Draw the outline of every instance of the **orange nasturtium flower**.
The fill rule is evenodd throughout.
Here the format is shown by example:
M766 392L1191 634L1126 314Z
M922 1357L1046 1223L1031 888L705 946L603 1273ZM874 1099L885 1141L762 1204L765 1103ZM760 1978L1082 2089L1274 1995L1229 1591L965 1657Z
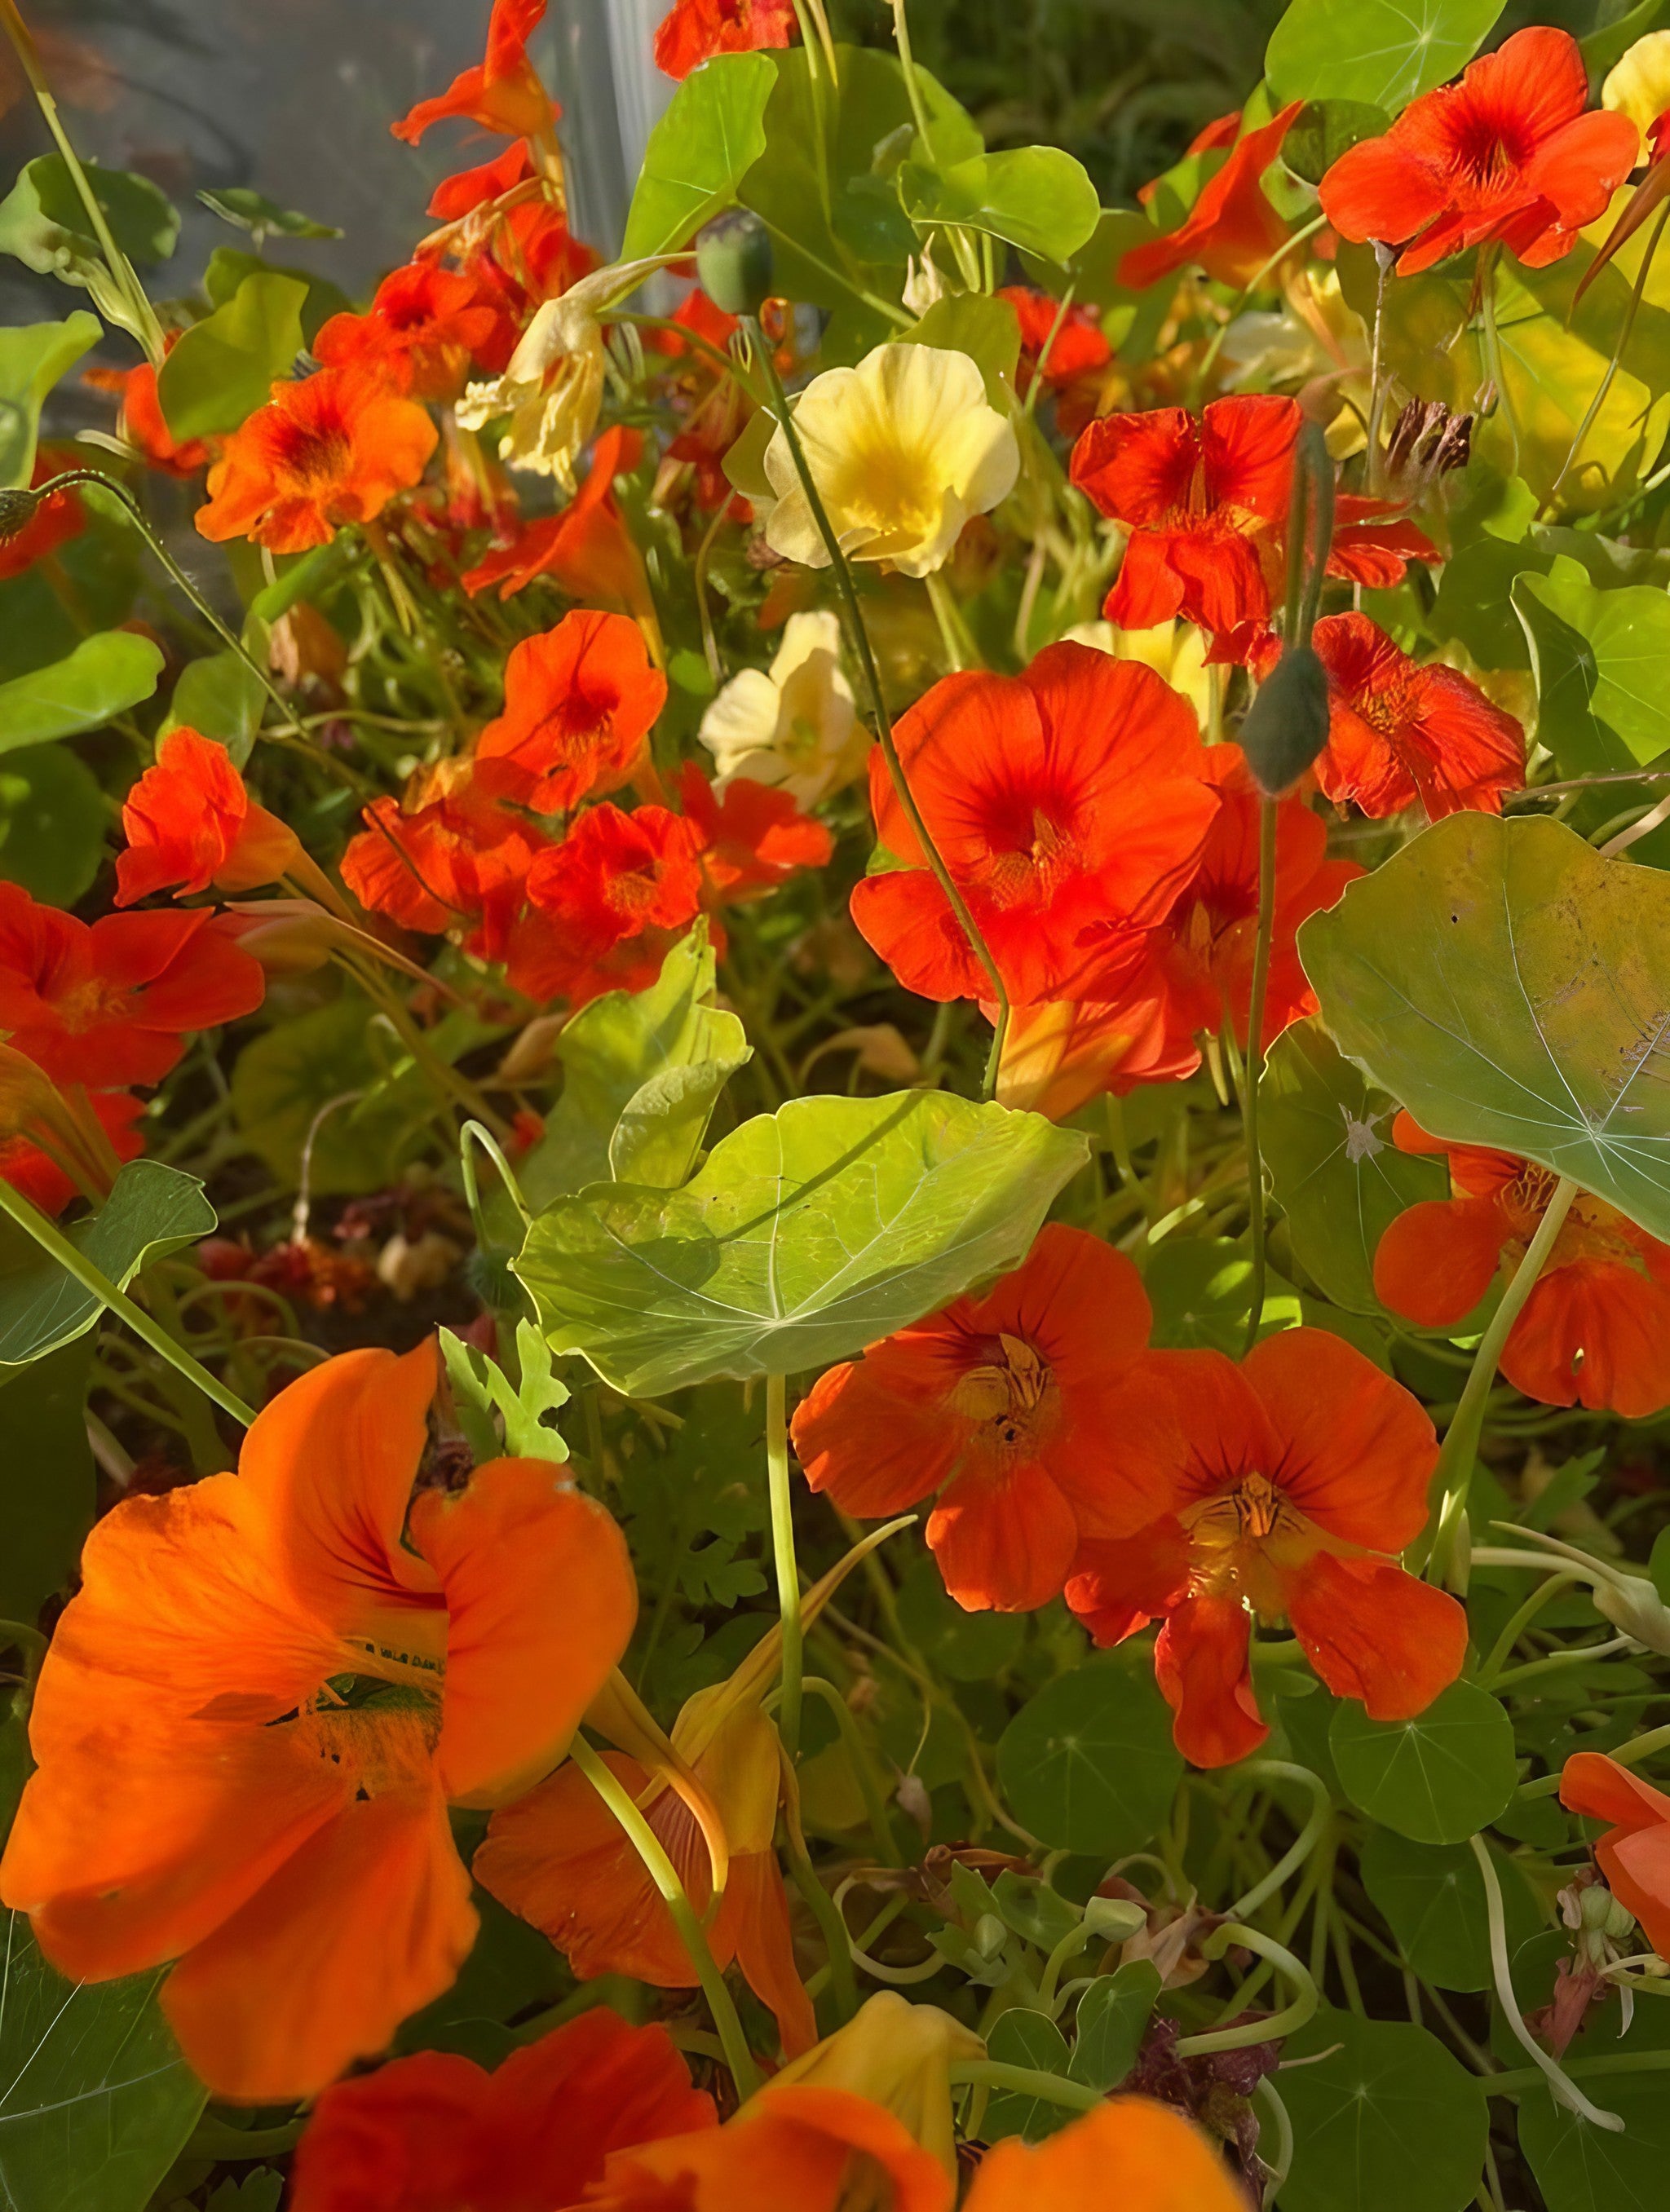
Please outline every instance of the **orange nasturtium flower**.
M1524 787L1525 742L1522 726L1457 669L1414 660L1365 615L1346 613L1325 617L1315 624L1311 641L1330 678L1329 740L1315 764L1317 781L1326 796L1338 802L1353 801L1369 816L1382 818L1420 800L1430 819L1467 808L1500 813L1503 792Z
M60 1082L79 1082L100 1088L159 1082L180 1059L185 1036L252 1013L265 996L260 965L217 928L207 908L105 916L91 926L58 908L36 903L19 885L0 881L0 1029L9 1032L10 1042Z
M1564 30L1535 26L1520 31L1466 70L1459 82L1430 90L1403 110L1385 136L1359 142L1331 166L1319 186L1322 209L1343 238L1403 246L1398 273L1413 274L1469 247L1499 240L1525 265L1541 268L1569 253L1583 227L1600 216L1637 160L1640 131L1627 114L1588 112L1588 71L1577 41Z
M340 861L343 880L367 909L386 915L408 929L437 935L468 925L471 947L489 958L501 957L532 861L544 842L531 823L505 807L482 784L471 759L443 761L415 775L402 801L385 793L362 810L368 828L350 839Z
M1125 2096L1102 2106L1036 2148L1008 2138L987 2154L963 2212L1095 2212L1112 2202L1123 2212L1245 2212L1248 2198L1205 2134L1172 2107L1141 2097Z
M802 869L826 866L833 854L833 837L823 823L802 811L789 792L743 777L735 778L721 791L693 761L684 763L677 790L686 818L694 824L701 840L700 860L710 901L719 905L740 903L765 896Z
M588 472L574 497L561 511L527 525L510 546L492 551L460 580L471 596L496 585L501 600L513 597L540 576L547 576L571 596L623 608L653 634L655 614L643 557L613 495L614 479L636 467L642 448L641 434L620 425L605 431L596 441Z
M1098 927L1097 965L1126 975L1141 964L1144 930L1158 921L1195 865L1217 807L1193 710L1150 669L1072 641L1048 647L1019 678L973 672L944 678L898 723L896 742L913 793L943 858L1017 1003L1072 995L1062 988L1084 967L1084 933ZM871 797L880 846L903 865L863 879L851 896L853 922L906 988L935 1000L988 996L989 983L915 836L878 750L871 756Z
M1559 1796L1566 1809L1610 1826L1594 1846L1594 1856L1612 1893L1639 1923L1660 1957L1670 1956L1670 1798L1606 1755L1580 1752L1568 1758L1563 1768Z
M950 1594L968 1609L1030 1610L1058 1595L1084 1539L1126 1534L1146 1516L1145 1501L1178 1449L1164 1389L1153 1378L1147 1346L1152 1312L1133 1263L1089 1232L1054 1224L1042 1230L1025 1262L981 1296L967 1296L826 1372L795 1413L793 1442L812 1489L828 1492L844 1512L865 1517L892 1516L939 1492L926 1534Z
M1252 1753L1268 1734L1253 1693L1249 1662L1251 1620L1287 1619L1317 1674L1336 1695L1359 1699L1375 1719L1405 1719L1422 1711L1459 1674L1467 1644L1466 1615L1454 1599L1407 1574L1394 1557L1421 1531L1437 1448L1432 1425L1418 1401L1340 1338L1306 1327L1269 1336L1239 1364L1210 1349L1163 1354L1183 1446L1150 1491L1146 1522L1120 1540L1085 1542L1066 1588L1067 1601L1102 1644L1119 1642L1159 1617L1156 1676L1175 1714L1177 1747L1198 1766L1225 1765Z
M478 780L484 787L543 814L563 812L589 794L610 792L631 778L644 755L646 741L667 699L667 680L651 663L638 627L620 614L574 609L551 630L516 644L506 663L504 711L482 731L475 750Z
M29 1723L35 1762L0 1868L0 1898L31 1915L42 1950L69 1976L95 1982L175 1962L161 2001L190 2063L216 2094L262 2103L307 2096L388 2041L400 2021L446 1989L473 1942L477 1920L447 1820L447 1803L494 1804L528 1786L557 1761L629 1638L637 1599L623 1539L610 1517L544 1461L499 1459L477 1469L461 1490L415 1489L438 1367L433 1343L403 1357L370 1349L336 1357L282 1391L248 1431L238 1473L118 1504L87 1540L81 1589L66 1607L43 1666Z
M564 997L576 1008L608 990L641 990L656 979L666 951L701 910L704 882L699 861L701 834L695 823L663 807L648 805L627 812L606 801L584 811L564 840L539 852L526 876L527 907L510 939L507 972L513 986L539 1001Z
M325 2090L294 2155L290 2212L566 2212L586 2203L611 2151L715 2127L713 2100L691 2087L685 2062L660 2024L633 2027L600 2005L509 2056L490 2074L464 2056L428 2050Z
M1205 182L1187 216L1175 229L1126 251L1118 264L1117 283L1139 290L1187 265L1199 265L1213 279L1239 289L1246 286L1268 267L1289 235L1289 228L1266 197L1260 181L1276 158L1303 102L1294 101L1232 145L1222 167Z
M212 885L227 893L240 893L275 882L291 871L301 856L299 841L288 825L252 799L225 747L182 725L164 738L155 764L143 773L129 792L122 812L128 847L118 856L115 904L124 908L160 889L176 886L186 893L200 893Z
M789 46L796 23L792 0L677 0L656 31L653 51L656 64L666 76L681 82L700 65L717 54Z
M1572 1204L1540 1274L1509 1334L1499 1363L1503 1376L1517 1390L1542 1403L1609 1410L1629 1419L1646 1418L1670 1405L1670 1249L1600 1198L1580 1193ZM1425 1133L1406 1111L1393 1122L1393 1138L1402 1152L1448 1158L1452 1197L1416 1203L1395 1218L1382 1236L1375 1256L1375 1291L1383 1304L1425 1327L1444 1328L1460 1321L1484 1297L1500 1272L1515 1268L1534 1236L1557 1184L1552 1171L1509 1153L1444 1142Z
M137 450L149 468L183 479L197 473L210 459L211 446L201 438L176 442L162 413L155 366L148 361L125 370L98 366L83 372L82 381L88 386L118 394L118 434ZM171 351L182 332L165 333L165 350Z
M416 146L435 122L450 117L472 121L489 130L514 137L536 135L550 129L558 112L527 57L525 43L545 15L546 0L493 0L483 62L458 73L445 94L420 102L390 128L395 137Z
M437 427L423 408L362 368L337 368L272 385L270 398L228 437L207 479L209 500L194 518L200 534L216 543L245 536L277 553L294 553L330 543L339 526L372 521L397 494L416 484L438 441Z
M477 349L491 342L499 325L499 311L471 276L420 260L398 269L383 279L364 315L344 312L331 318L319 330L312 350L325 367L365 368L392 388L418 400L450 400L458 397Z

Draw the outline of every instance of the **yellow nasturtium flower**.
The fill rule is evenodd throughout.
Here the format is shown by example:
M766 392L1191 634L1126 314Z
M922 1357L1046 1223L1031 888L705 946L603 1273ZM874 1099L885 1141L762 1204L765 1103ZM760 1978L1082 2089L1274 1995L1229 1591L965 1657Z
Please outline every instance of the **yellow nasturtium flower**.
M943 566L968 518L994 507L1013 487L1019 471L1019 449L1012 426L987 403L981 371L969 356L952 349L896 342L878 348L856 367L831 369L812 379L795 405L794 420L813 478L839 542L850 559L890 562L908 576L924 577ZM763 465L774 499L763 525L767 543L781 556L809 568L829 566L829 556L803 491L786 435L779 428L766 450Z
M1211 675L1205 661L1206 635L1191 622L1175 620L1143 629L1124 629L1111 622L1102 619L1074 626L1064 635L1068 641L1091 646L1119 659L1139 662L1150 667L1190 703L1204 729L1210 712Z
M794 613L785 625L781 644L768 670L744 669L724 687L705 713L698 734L714 756L720 789L737 777L781 787L805 810L862 774L871 739L858 717L853 692L841 666L839 620L829 611Z
M1670 31L1661 30L1647 33L1630 47L1604 80L1600 99L1605 108L1627 115L1645 135L1653 122L1670 106Z

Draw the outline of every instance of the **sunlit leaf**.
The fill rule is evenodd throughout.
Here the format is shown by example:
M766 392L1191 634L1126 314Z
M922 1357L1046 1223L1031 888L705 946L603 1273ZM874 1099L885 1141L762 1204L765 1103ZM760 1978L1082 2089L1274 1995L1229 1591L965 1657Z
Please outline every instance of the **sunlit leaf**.
M1456 74L1472 58L1502 11L1503 0L1356 0L1344 11L1332 0L1293 0L1269 40L1265 70L1275 100L1333 100L1366 103L1394 113L1419 94Z
M177 680L159 740L175 727L186 726L223 744L234 763L240 769L247 764L268 696L254 670L239 655L228 650L188 661Z
M976 156L936 171L917 163L907 164L902 180L906 210L918 223L957 225L999 239L1059 265L1070 260L1096 229L1102 211L1095 186L1080 162L1059 148L1036 146Z
M164 653L150 639L128 631L106 631L85 637L65 659L0 685L0 753L100 727L153 695L164 665Z
M40 408L47 394L65 373L96 343L102 332L97 318L80 308L63 320L0 328L0 487L27 485L33 468Z
M181 334L157 375L158 398L171 434L178 443L231 431L268 399L273 382L288 374L303 344L301 311L308 289L304 283L274 270L246 276L230 301Z
M904 342L936 346L964 353L980 366L992 404L1001 410L1006 404L1006 393L1013 390L1020 345L1019 320L1010 301L977 293L948 295L932 304L914 325L899 334Z
M26 164L0 208L0 252L9 252L36 270L82 287L104 270L103 253L85 208L62 156L55 153L39 156ZM179 235L179 216L164 194L146 178L83 161L82 166L117 246L138 266L150 266L168 258Z
M704 63L682 83L649 137L629 215L620 255L625 262L682 247L711 218L735 203L738 185L767 147L763 116L776 81L771 59L761 52L722 53Z

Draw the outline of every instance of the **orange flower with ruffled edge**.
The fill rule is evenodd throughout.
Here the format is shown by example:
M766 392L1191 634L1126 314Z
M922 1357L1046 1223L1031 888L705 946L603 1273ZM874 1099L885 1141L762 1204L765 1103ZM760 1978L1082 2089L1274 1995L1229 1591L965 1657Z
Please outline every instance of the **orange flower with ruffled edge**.
M9 535L0 535L0 581L15 578L79 535L86 526L88 514L74 487L66 487L38 500L23 526ZM36 489L59 474L83 465L84 456L70 448L40 447L31 474L30 489Z
M535 176L534 162L525 140L518 139L490 161L446 177L436 185L426 207L428 215L443 222L457 222L482 207L498 201Z
M206 465L214 450L210 441L197 438L176 442L161 411L155 366L146 361L126 371L97 367L83 372L82 380L87 386L118 394L118 434L137 452L148 467L182 479L192 476ZM165 333L165 350L171 352L183 332Z
M1084 1540L1126 1533L1151 1516L1146 1501L1176 1454L1166 1391L1150 1370L1151 1306L1133 1262L1088 1232L1054 1224L1042 1230L1024 1263L981 1296L967 1296L826 1372L797 1410L791 1434L811 1489L829 1494L843 1512L865 1518L893 1516L938 1492L926 1534L949 1593L967 1609L1031 1610L1059 1594Z
M394 496L418 483L439 440L436 426L424 409L361 368L323 368L304 380L274 383L271 398L228 438L207 479L208 501L194 517L198 533L216 543L244 536L276 553L294 553L331 543L339 526L373 520Z
M1588 110L1588 74L1578 44L1565 30L1530 27L1467 67L1459 82L1427 92L1404 109L1385 135L1360 142L1330 166L1318 189L1323 210L1341 237L1403 246L1398 273L1412 275L1469 247L1498 240L1525 265L1540 269L1570 252L1583 227L1600 216L1637 160L1641 136L1628 115Z
M1252 1621L1287 1619L1315 1671L1334 1695L1359 1700L1374 1719L1404 1720L1423 1711L1459 1674L1467 1647L1467 1617L1454 1599L1406 1573L1395 1557L1423 1528L1437 1447L1431 1422L1415 1397L1336 1335L1304 1327L1267 1337L1238 1365L1216 1350L1160 1354L1183 1446L1149 1491L1146 1513L1120 1540L1084 1544L1066 1587L1068 1604L1102 1645L1119 1642L1159 1618L1156 1677L1174 1712L1176 1746L1197 1766L1218 1767L1249 1755L1269 1735L1254 1696L1249 1660Z
M475 746L479 784L544 814L565 811L590 793L610 792L631 779L645 758L647 737L667 701L667 678L652 665L640 630L629 619L613 612L577 609L564 616L554 629L515 645L506 665L504 711L483 729Z
M1315 624L1311 641L1329 676L1329 739L1314 768L1319 787L1335 803L1353 802L1371 817L1386 817L1419 800L1430 820L1467 807L1499 814L1503 792L1524 787L1526 738L1519 721L1493 703L1476 684L1454 668L1415 661L1365 615L1349 613L1325 617Z
M786 48L791 45L796 21L792 0L677 0L655 32L653 52L656 66L666 76L680 82L701 64L719 54Z
M59 1082L82 1082L100 1089L159 1082L179 1060L187 1034L215 1027L256 1011L264 996L264 977L259 964L215 927L209 908L109 915L89 926L68 913L35 902L20 885L0 881L0 1025L14 1045Z
M312 350L325 368L361 369L382 379L389 386L418 400L446 401L458 397L477 349L490 343L498 327L501 312L468 275L440 269L432 263L416 262L395 270L381 282L365 314L345 313L331 317L319 330Z
M548 131L560 112L527 58L526 41L545 16L546 0L493 0L483 62L459 73L444 94L419 102L390 128L396 137L416 146L434 124L447 117L472 121L490 131L513 137L532 137Z
M605 801L584 811L562 842L540 851L526 877L527 907L510 936L507 974L514 987L539 1002L564 997L576 1008L609 990L640 991L657 978L665 953L701 909L704 884L699 859L701 836L695 823L660 806L641 806L629 813Z
M1547 1405L1573 1405L1643 1419L1670 1405L1670 1249L1600 1198L1581 1193L1573 1202L1538 1279L1509 1332L1498 1364L1504 1379L1524 1395ZM1447 1328L1465 1319L1503 1272L1510 1274L1526 1253L1555 1191L1554 1173L1509 1153L1448 1142L1428 1135L1406 1111L1393 1122L1393 1139L1404 1152L1448 1158L1452 1196L1416 1203L1394 1218L1381 1238L1373 1262L1375 1294L1383 1304L1425 1328Z
M292 2160L290 2212L566 2212L584 2203L613 2151L716 2126L713 2100L692 2087L686 2063L660 2024L631 2027L605 2006L598 2006L507 2057L491 2073L463 2056L428 2050L325 2090L315 2107Z
M1048 647L1019 678L972 672L943 678L897 725L896 745L912 793L1015 1002L1071 995L1111 996L1083 982L1084 933L1098 926L1097 963L1117 983L1142 963L1145 930L1157 922L1197 863L1217 807L1193 710L1151 670L1073 642ZM907 988L936 1000L987 996L990 983L927 862L878 749L871 757L871 799L879 845L902 866L868 877L853 890L850 908L857 927Z
M1029 2146L1012 2137L989 2150L979 2169L963 2212L1099 2212L1116 2200L1119 2212L1247 2212L1248 2198L1205 2133L1170 2106L1140 2097L1120 2097L1079 2118L1041 2145Z
M416 932L440 935L467 926L467 948L490 960L502 957L532 864L548 843L530 821L510 811L482 781L469 758L454 758L417 773L401 801L384 794L362 810L367 828L349 841L341 860L342 878L362 906Z
M163 738L155 763L141 775L127 794L121 817L128 847L118 856L115 905L124 908L163 887L194 895L211 886L234 895L275 882L292 870L302 855L299 841L288 826L253 801L225 748L184 725Z
M847 2212L853 2207L877 2208L877 2212L950 2212L956 2187L937 2159L917 2144L902 2124L870 2099L837 2089L768 2084L722 2129L689 2135L614 2154L590 2202L598 2212Z
M639 433L616 426L598 438L588 472L574 497L559 513L529 524L509 547L496 550L461 579L465 590L473 596L496 585L501 600L508 599L540 576L548 576L573 598L608 602L631 613L653 634L655 614L644 561L612 492L615 477L636 467L643 446Z
M722 793L693 761L682 769L678 793L686 819L694 825L701 841L700 861L710 898L716 904L738 903L766 896L802 870L826 866L833 854L833 838L825 825L803 811L788 792L740 775L729 781Z
M1241 289L1270 265L1289 236L1289 228L1263 192L1260 179L1279 155L1286 136L1303 102L1294 101L1233 144L1222 166L1204 185L1187 217L1175 229L1126 251L1119 261L1116 282L1138 291L1186 266L1197 264L1212 279Z
M416 1489L438 1359L430 1343L404 1357L369 1349L336 1357L283 1390L250 1427L237 1473L118 1504L87 1540L81 1589L58 1624L30 1711L31 1776L0 1865L0 1897L30 1917L45 1954L73 1979L100 1982L176 1961L160 2000L188 2062L216 2094L262 2103L311 2096L450 1984L475 1937L476 1918L447 1820L448 1803L495 1804L527 1787L556 1762L629 1639L637 1600L623 1539L610 1517L544 1461L500 1459L476 1469L461 1490Z
M1660 1957L1670 1956L1670 1798L1606 1755L1580 1752L1565 1759L1558 1792L1564 1807L1584 1818L1608 1824L1608 1832L1594 1844L1594 1857L1612 1893L1637 1921Z

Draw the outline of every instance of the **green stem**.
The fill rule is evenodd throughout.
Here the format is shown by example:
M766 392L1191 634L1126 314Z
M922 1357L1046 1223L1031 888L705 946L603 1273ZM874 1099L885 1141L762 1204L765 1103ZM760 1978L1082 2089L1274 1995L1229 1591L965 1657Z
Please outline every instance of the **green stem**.
M745 2101L761 2085L761 2077L748 2047L733 2001L715 1962L704 1930L668 1855L633 1798L585 1737L576 1734L569 1754L625 1832L666 1905L706 1997L739 2096Z
M767 1377L767 1457L774 1558L778 1589L782 1638L782 1696L778 1721L780 1736L791 1766L799 1757L802 1707L803 1644L800 1590L792 1522L792 1496L788 1461L785 1376L773 1373Z
M1311 1792L1314 1801L1312 1810L1293 1845L1259 1882L1228 1908L1227 1917L1236 1922L1245 1920L1272 1896L1275 1894L1315 1848L1331 1814L1331 1798L1326 1784L1310 1770L1283 1761L1264 1759L1243 1770L1248 1778L1284 1780L1302 1785Z
M953 2086L978 2086L1013 2092L1078 2112L1095 2111L1104 2100L1102 2092L1056 2075L997 2061L969 2059L952 2062L950 2078Z
M1273 937L1277 864L1278 800L1260 794L1259 911L1249 1007L1246 1071L1242 1114L1247 1162L1252 1262L1250 1303L1243 1347L1243 1358L1254 1345L1261 1319L1266 1277L1266 1206L1260 1127L1260 1074L1263 1058L1261 1047Z
M1297 1994L1284 2008L1263 2019L1231 2027L1181 2039L1175 2047L1178 2057L1207 2054L1278 2040L1297 2031L1314 2015L1321 1998L1314 1977L1291 1952L1264 1933L1234 1920L1220 1924L1204 1948L1208 1958L1220 1957L1231 1946L1250 1949L1271 1964L1293 1987Z
M1467 1586L1467 1563L1461 1538L1465 1527L1467 1499L1483 1429L1485 1407L1503 1350L1554 1245L1578 1188L1575 1182L1561 1177L1537 1230L1476 1349L1473 1364L1441 1451L1435 1480L1442 1502L1427 1565L1463 1593Z
M210 2117L202 2118L184 2148L182 2157L210 2160L218 2163L243 2163L281 2155L295 2148L307 2124L305 2116L273 2128L241 2129Z
M1600 2055L1567 2060L1562 2071L1569 2077L1591 2077L1657 2071L1670 2066L1670 2049L1661 2049ZM1485 2077L1483 2085L1488 2095L1518 2095L1546 2086L1545 2073L1539 2068L1505 2071Z
M477 1145L494 1161L505 1189L516 1209L525 1231L531 1229L533 1218L527 1206L519 1182L495 1138L480 1121L473 1118L464 1122L459 1133L460 1168L467 1201L480 1243L484 1250L489 1243L481 1205L472 1145Z
M867 1750L851 1711L835 1684L820 1675L810 1674L803 1677L802 1690L818 1698L831 1713L863 1796L872 1837L881 1863L892 1867L902 1863L888 1816L886 1806L878 1785Z
M0 1208L69 1274L171 1366L247 1430L256 1419L255 1413L169 1335L167 1330L104 1275L60 1231L10 1185L0 1180Z
M852 573L815 482L774 359L755 317L742 319L754 356L762 365L770 388L773 414L782 430L805 499L829 556L847 626L849 643L862 677L876 731L894 791L936 878L989 982L997 1012L982 1095L988 1098L993 1095L1010 1016L1010 996L995 962L929 830L904 774Z

